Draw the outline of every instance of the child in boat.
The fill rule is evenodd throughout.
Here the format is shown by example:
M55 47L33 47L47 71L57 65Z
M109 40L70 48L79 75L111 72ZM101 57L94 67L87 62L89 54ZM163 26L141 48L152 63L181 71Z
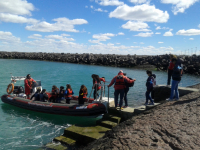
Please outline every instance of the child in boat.
M87 99L86 100L87 94L87 89L85 85L81 85L81 87L79 93L78 102L79 100L79 105L83 105L84 103Z
M54 102L55 103L59 93L59 88L58 90L57 86L54 85L53 84L51 93L52 95L50 99L50 102Z
M33 100L38 101L40 100L40 95L41 89L42 88L38 87L36 92L31 96L30 100L32 100L33 96L35 99Z
M72 99L72 96L74 93L72 89L70 84L67 84L66 86L66 90L64 94L66 99L66 103L70 104L70 100Z
M46 93L46 89L43 89L41 93L40 94L40 101L44 102L48 101L48 95Z
M56 100L57 103L61 103L61 99L62 101L64 99L64 95L65 91L63 86L60 86L60 90L58 96Z

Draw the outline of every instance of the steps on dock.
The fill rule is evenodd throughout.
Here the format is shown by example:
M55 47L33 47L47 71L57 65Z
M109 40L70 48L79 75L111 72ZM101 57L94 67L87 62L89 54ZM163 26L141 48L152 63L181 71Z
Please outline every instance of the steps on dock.
M54 141L56 141L66 145L73 146L76 144L76 140L70 138L62 135L63 136L56 137L55 136Z
M68 148L67 147L62 145L63 144L57 143L49 143L45 145L45 149L50 150L68 150Z

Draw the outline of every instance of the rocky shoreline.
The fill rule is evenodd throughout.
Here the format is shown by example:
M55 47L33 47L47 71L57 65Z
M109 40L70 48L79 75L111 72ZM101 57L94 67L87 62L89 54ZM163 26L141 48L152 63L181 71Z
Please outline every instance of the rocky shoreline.
M104 54L99 54L85 53L81 54L75 53L77 54L65 53L46 53L38 52L40 53L14 52L10 52L0 51L0 58L5 59L24 59L35 60L48 61L52 61L63 62L80 64L97 65L109 66L118 67L124 67L144 69L150 68L152 69L157 68L157 70L161 70L166 71L169 64L169 56L168 54L164 55L151 56L131 55L126 55ZM192 55L194 56L187 56L181 55L183 56L177 56L183 60L184 68L184 73L186 73L196 75L200 75L200 56Z
M194 92L181 97L180 101L165 102L161 105L158 106L153 109L147 111L126 121L121 123L110 131L106 133L104 137L100 139L93 142L86 147L79 149L90 150L119 150L123 149L130 150L134 149L141 150L153 150L157 149L162 150L179 150L200 149L200 140L199 142L200 133L199 135L200 129L199 127L200 123L200 92ZM199 87L199 85L196 85L195 88Z

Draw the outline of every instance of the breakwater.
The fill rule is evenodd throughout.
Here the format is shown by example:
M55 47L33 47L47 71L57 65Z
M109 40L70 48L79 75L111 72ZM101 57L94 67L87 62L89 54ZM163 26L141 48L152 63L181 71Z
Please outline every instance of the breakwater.
M169 56L168 54L164 55L151 56L131 55L126 55L104 54L99 54L85 53L81 54L75 53L77 54L67 53L44 53L40 52L38 53L28 52L30 53L24 52L10 52L0 51L0 58L7 59L26 59L33 60L50 61L54 61L71 63L84 64L96 65L111 66L117 67L142 68L149 68L153 66L159 70L161 70L166 71L169 64ZM189 56L182 55L177 57L181 58L184 65L184 73L192 74L196 75L200 75L200 56L195 55Z

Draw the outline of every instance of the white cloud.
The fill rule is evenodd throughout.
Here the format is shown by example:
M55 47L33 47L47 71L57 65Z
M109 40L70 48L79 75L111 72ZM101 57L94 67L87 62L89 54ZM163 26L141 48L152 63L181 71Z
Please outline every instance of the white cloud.
M148 0L128 0L131 2L136 4L140 4L148 2Z
M161 28L162 27L158 26L157 25L156 30L160 30Z
M11 32L8 32L0 31L0 41L3 42L13 43L17 43L21 42L20 38L18 38L14 36L13 36Z
M148 28L149 28L148 24L143 22L139 22L129 21L127 23L122 25L122 28L127 29L129 29L131 31L145 31L146 32L151 30L147 29Z
M166 10L164 13L162 10L156 9L154 5L153 6L147 5L149 4L138 5L131 7L125 4L126 5L120 6L119 6L112 12L109 15L110 18L114 17L119 19L128 20L133 20L145 22L154 22L163 23L167 22L169 18L169 15Z
M173 35L172 31L171 33L172 29L168 30L170 31L165 32L163 36L173 36Z
M26 18L22 16L16 15L5 13L0 13L0 20L4 22L20 23L29 23L33 24L39 22L38 20L31 18Z
M119 32L118 35L126 35L122 32Z
M156 32L155 34L162 34L160 32Z
M157 42L160 44L165 43L163 42Z
M60 31L75 32L79 32L78 30L74 29L74 25L78 25L87 24L88 22L86 20L82 19L76 19L70 20L67 18L56 18L58 19L53 19L53 21L57 22L53 24L52 24L45 21L41 22L28 26L26 26L26 29L31 31L48 32Z
M88 8L88 6L85 6L85 8Z
M189 38L189 40L194 40L194 38Z
M29 3L25 0L1 0L0 3L0 13L6 13L18 15L31 15L31 11L33 11L35 9L33 5L34 4Z
M43 36L39 34L34 34L29 36L28 37L28 38L37 39L41 38Z
M94 33L93 38L97 40L89 40L89 42L94 43L99 43L101 41L105 41L110 39L110 37L114 37L116 35L111 33L110 33L107 33L103 34L95 34Z
M76 41L72 38L67 38L61 35L47 35L49 36L45 36L45 38L58 40L65 41Z
M96 9L93 11L104 12L109 12L107 10L103 10L100 8Z
M180 30L175 34L178 35L191 36L196 35L200 35L200 30L196 29L192 29L186 30L182 29L184 30Z
M146 43L140 42L141 45L144 44Z
M118 0L95 0L99 5L108 6L117 6L125 4L123 3L125 2L121 2Z
M27 17L27 15L31 16L31 11L33 11L35 9L33 5L25 0L1 0L0 3L0 21L4 22L19 23L28 23L33 24L38 22L38 20L31 18L23 17L26 15Z
M140 33L134 36L147 37L151 37L153 33L154 32L148 32L144 33Z
M177 13L183 13L185 10L186 9L193 5L195 3L199 1L200 0L161 0L161 2L167 4L171 4L173 5L172 9L172 13L173 11L174 15L177 15Z
M200 24L198 26L200 29Z
M94 8L92 5L89 7L93 9Z

